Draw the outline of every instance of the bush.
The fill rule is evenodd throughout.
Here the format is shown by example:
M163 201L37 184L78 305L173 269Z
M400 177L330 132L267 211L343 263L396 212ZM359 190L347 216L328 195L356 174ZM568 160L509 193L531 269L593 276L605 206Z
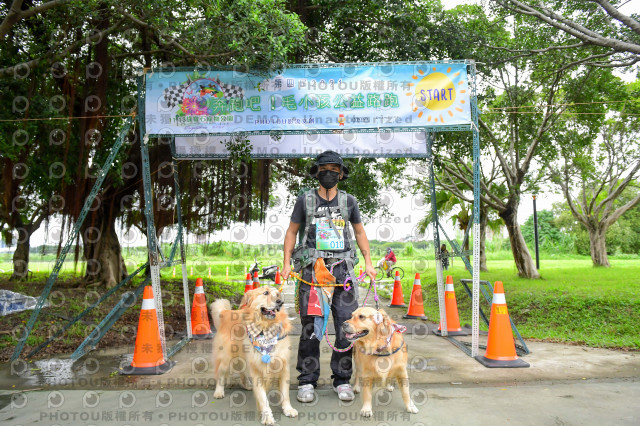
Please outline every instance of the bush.
M407 243L403 252L404 255L407 256L413 256L415 251L412 243Z

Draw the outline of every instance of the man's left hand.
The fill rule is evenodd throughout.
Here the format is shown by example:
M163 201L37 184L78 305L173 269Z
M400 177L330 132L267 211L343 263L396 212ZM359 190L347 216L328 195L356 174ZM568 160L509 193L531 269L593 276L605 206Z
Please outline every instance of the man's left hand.
M377 272L375 268L374 268L372 264L368 264L370 265L366 265L365 270L365 275L369 277L372 280L374 280L376 276Z

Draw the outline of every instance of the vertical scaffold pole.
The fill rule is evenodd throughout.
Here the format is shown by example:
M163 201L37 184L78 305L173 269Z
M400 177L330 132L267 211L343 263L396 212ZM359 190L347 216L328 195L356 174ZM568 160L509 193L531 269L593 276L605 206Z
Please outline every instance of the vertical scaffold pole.
M153 199L148 148L149 144L149 138L146 133L144 104L146 95L145 88L145 73L138 80L138 105L141 140L140 142L144 193L144 212L147 224L147 240L149 264L155 304L162 347L163 358L167 360L167 350L163 312L162 297L160 283L160 269L153 208Z
M433 135L430 130L426 130L427 152L428 157L429 175L431 194L431 207L433 234L437 281L438 299L441 331L441 335L446 337L448 333L444 295L444 283L442 267L442 262L440 258L440 248L439 225L436 201L436 197L435 180L433 162L433 152L432 148L433 142Z
M475 61L471 61L469 65L471 88L471 108L473 140L473 192L474 196L473 213L473 271L472 278L473 282L472 299L472 343L471 356L474 357L478 355L479 339L479 296L480 278L479 274L480 250L480 141L478 125L477 89L476 82L476 68Z
M192 339L192 333L191 312L189 286L187 274L186 257L183 236L183 227L181 207L181 195L179 185L178 169L176 161L174 157L172 160L173 168L176 205L176 212L178 220L178 238L180 246L183 288L185 308L187 335L188 339ZM174 143L172 140L172 150L174 147Z

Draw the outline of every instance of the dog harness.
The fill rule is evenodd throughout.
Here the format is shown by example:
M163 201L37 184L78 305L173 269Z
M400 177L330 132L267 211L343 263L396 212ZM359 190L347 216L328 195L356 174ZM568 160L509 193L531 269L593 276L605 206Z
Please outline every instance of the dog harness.
M406 331L406 327L402 325L396 324L392 324L392 331L386 340L386 344L383 346L376 349L376 352L379 352L385 349L389 346L394 333L394 332L403 333ZM401 345L397 348L391 352L387 353L374 353L368 355L381 356L389 356L396 353L403 347L405 342L403 340Z
M315 188L304 193L305 217L305 225L299 230L299 244L294 248L291 259L293 263L293 271L301 275L306 267L315 264L318 258L331 259L334 267L339 263L345 262L347 269L347 279L353 283L357 282L354 267L358 262L355 246L355 242L350 229L350 219L347 192L338 189L338 206L330 207L323 211L316 213L317 203ZM327 227L325 231L329 237L348 241L349 247L347 251L339 252L314 248L307 246L307 237L314 222L315 218L317 228L320 220ZM345 223L341 234L332 220L333 213L339 213ZM296 311L300 312L298 296L299 288L296 282L296 293L295 297ZM313 268L312 269L312 282L317 282ZM353 285L354 291L357 299L357 287ZM316 245L318 241L316 236Z

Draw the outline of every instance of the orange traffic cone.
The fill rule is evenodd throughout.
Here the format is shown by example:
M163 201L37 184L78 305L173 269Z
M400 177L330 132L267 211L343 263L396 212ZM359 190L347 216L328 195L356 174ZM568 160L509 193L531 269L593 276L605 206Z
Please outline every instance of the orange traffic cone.
M402 285L400 281L399 275L399 271L396 270L395 276L393 293L392 300L389 307L406 307L403 296Z
M275 281L274 283L277 288L278 288L282 285L280 272L279 271L279 267L276 272Z
M209 321L209 316L207 311L206 300L204 291L202 278L197 278L196 283L194 298L191 311L191 320L192 334L193 338L198 340L203 339L212 339L213 337Z
M138 326L133 359L131 365L121 369L121 374L130 375L155 375L162 374L168 371L175 365L174 361L164 359L163 354L162 347L152 286L147 286L144 288L143 299Z
M253 289L253 284L251 279L251 275L252 274L248 273L246 275L246 280L244 293L245 293Z
M530 365L516 355L515 345L502 282L497 281L494 288L486 352L484 356L478 356L474 357L487 368L508 368L529 367Z
M453 277L449 275L446 277L445 292L445 312L447 323L447 334L452 336L467 335L471 334L467 331L462 329L460 325L459 317L453 282ZM433 330L434 334L441 336L442 324L441 321L438 330Z
M260 284L258 276L258 272L256 271L255 270L253 277L253 289L256 289L260 287Z
M422 290L420 280L420 274L416 273L415 277L414 284L412 291L409 308L407 314L402 317L408 319L417 319L428 320L424 313L423 299L422 294Z

